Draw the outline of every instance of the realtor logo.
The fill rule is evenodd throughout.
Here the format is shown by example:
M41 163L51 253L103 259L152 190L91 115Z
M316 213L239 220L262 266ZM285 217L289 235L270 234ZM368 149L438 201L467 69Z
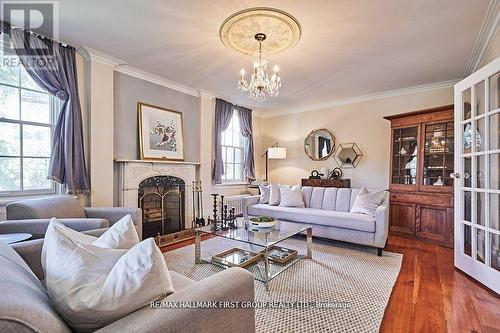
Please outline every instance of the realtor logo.
M58 23L58 2L54 1L0 1L1 5L1 18L3 22L10 23L12 27L19 28L54 40L58 40L59 36ZM3 33L4 37L3 49L7 51L14 51L12 44L5 39L7 38ZM17 45L15 50L18 55L29 55L25 52L24 47ZM48 50L45 46L43 50Z

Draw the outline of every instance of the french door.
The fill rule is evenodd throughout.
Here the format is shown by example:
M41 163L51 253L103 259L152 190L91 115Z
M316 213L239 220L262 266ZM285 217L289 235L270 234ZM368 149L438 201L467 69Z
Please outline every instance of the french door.
M454 252L455 266L496 292L500 293L500 159L500 57L456 84L454 89L455 111L455 172L451 175L455 180L455 243Z

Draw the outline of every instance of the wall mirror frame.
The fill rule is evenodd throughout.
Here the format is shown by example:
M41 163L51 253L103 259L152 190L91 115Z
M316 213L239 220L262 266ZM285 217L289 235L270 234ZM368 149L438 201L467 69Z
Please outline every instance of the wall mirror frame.
M304 151L306 155L314 161L321 161L329 159L333 154L335 150L336 139L332 132L327 129L322 128L311 131L304 141Z
M363 155L356 143L341 143L338 147L334 157L336 161L340 168L344 169L349 168L355 168L360 161Z

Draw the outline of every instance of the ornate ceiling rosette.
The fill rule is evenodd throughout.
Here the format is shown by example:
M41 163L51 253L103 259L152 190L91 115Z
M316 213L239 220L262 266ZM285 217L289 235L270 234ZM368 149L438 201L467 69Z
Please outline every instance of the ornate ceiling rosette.
M219 32L220 37L224 45L229 48L245 55L253 55L258 49L258 45L255 40L256 34L262 33L266 35L266 41L262 46L262 51L267 55L278 53L286 50L296 45L301 36L301 27L298 21L291 15L281 10L272 8L262 7L256 7L243 10L233 14L224 21L221 26Z

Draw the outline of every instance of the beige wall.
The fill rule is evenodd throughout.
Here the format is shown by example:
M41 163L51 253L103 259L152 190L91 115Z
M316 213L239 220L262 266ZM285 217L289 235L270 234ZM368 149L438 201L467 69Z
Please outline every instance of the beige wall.
M261 148L267 147L277 142L282 146L287 148L287 160L270 160L270 181L278 183L295 184L299 182L301 178L307 178L313 169L319 170L323 166L332 169L337 166L333 158L323 161L313 161L304 153L303 144L304 140L311 130L319 128L326 128L332 131L336 137L337 143L344 143L355 142L362 151L364 155L356 169L344 169L344 178L351 178L353 188L365 186L371 189L387 189L389 181L390 145L390 122L383 119L383 116L401 113L444 105L453 104L453 87L436 90L409 94L328 108L319 110L284 115L261 120L262 141ZM259 177L264 178L264 165L262 160L259 164Z

